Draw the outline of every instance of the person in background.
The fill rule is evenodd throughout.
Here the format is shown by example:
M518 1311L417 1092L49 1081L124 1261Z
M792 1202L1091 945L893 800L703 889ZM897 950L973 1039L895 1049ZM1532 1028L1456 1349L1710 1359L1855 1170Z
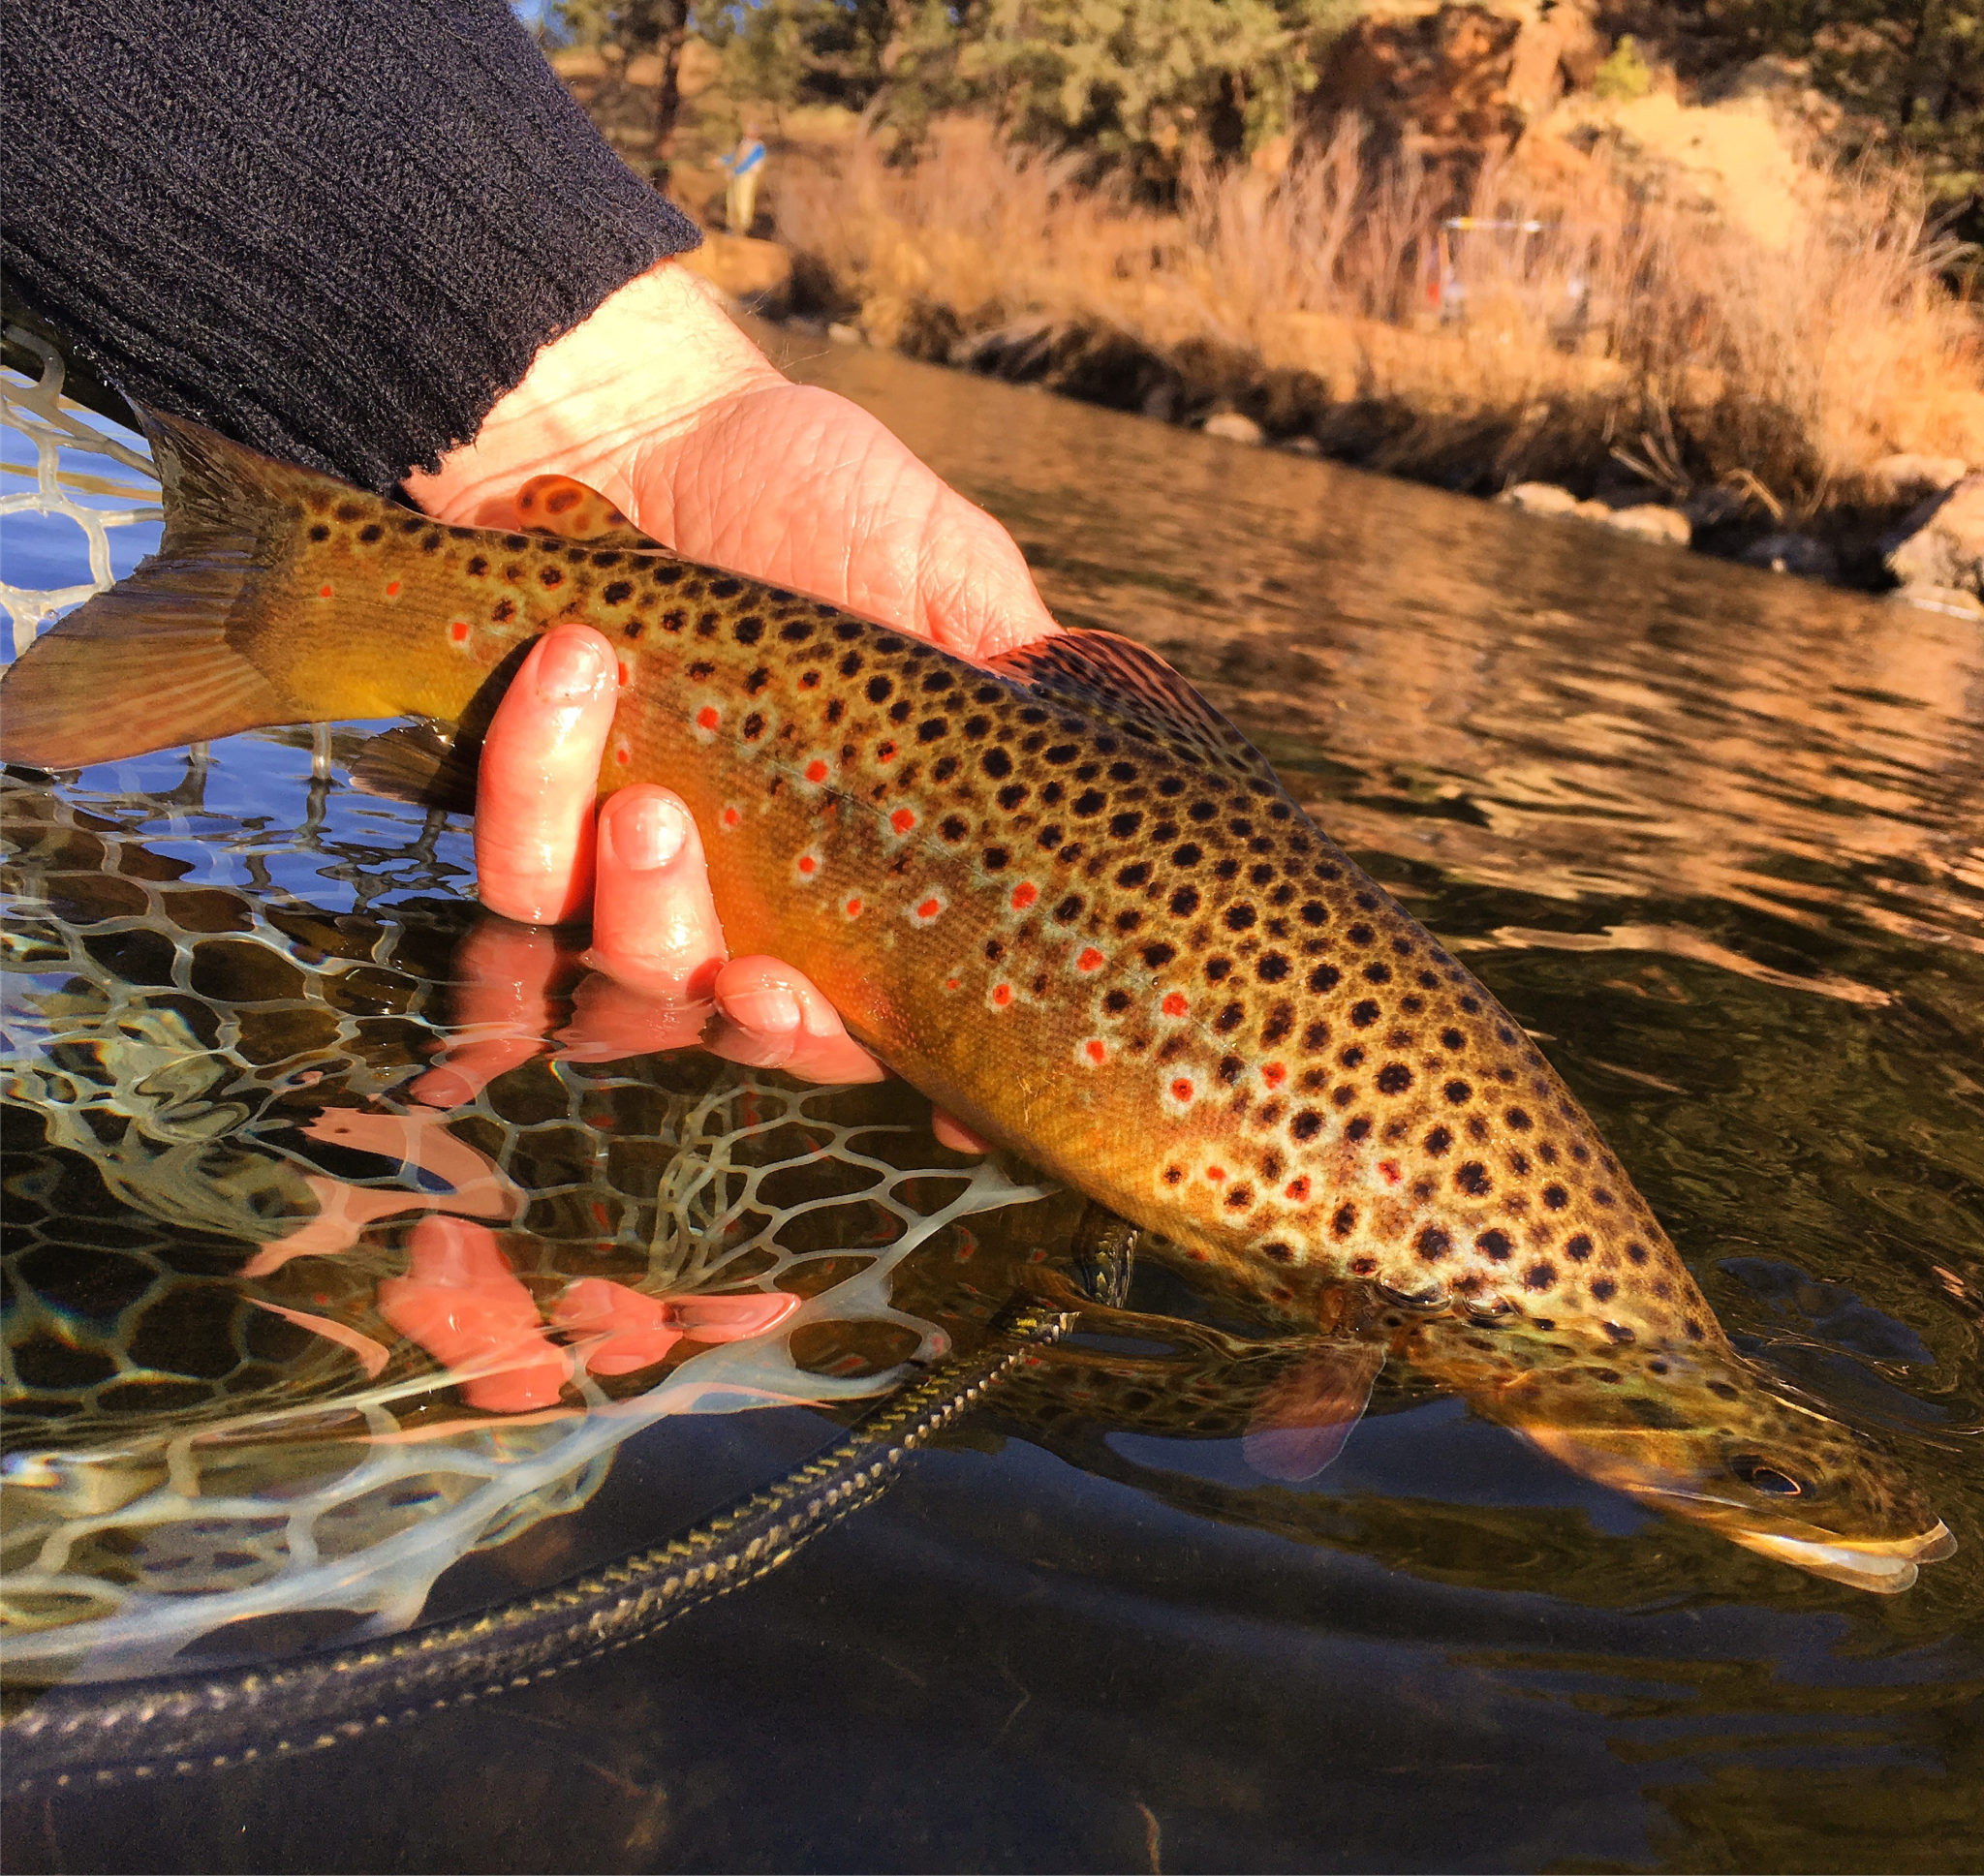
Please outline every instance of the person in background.
M762 177L767 152L752 122L746 119L735 150L722 161L722 166L730 172L726 194L726 227L730 233L743 236L751 235L755 220L757 192Z
M970 656L989 657L1055 630L1012 539L855 405L780 374L676 259L700 238L688 219L626 169L585 119L503 0L345 0L333 7L272 10L255 0L5 0L0 92L9 133L0 155L0 257L9 294L25 300L133 399L378 491L394 489L446 522L513 525L513 491L533 475L559 472L593 485L646 533L682 555L812 595ZM495 716L481 760L476 837L480 897L510 919L547 924L594 917L592 962L619 984L712 999L739 1058L833 1080L879 1073L816 988L781 960L728 957L692 817L669 789L628 786L596 811L595 783L615 705L615 654L597 631L567 624L541 638Z

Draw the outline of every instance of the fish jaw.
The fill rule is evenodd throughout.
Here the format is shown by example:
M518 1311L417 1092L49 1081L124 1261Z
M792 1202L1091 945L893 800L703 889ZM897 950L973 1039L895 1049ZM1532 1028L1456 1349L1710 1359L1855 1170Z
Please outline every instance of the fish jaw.
M1729 1529L1725 1534L1743 1547L1814 1575L1878 1594L1899 1594L1915 1584L1921 1564L1941 1561L1953 1554L1959 1546L1954 1536L1939 1520L1932 1528L1915 1536L1885 1540L1847 1541L1805 1539L1784 1534Z

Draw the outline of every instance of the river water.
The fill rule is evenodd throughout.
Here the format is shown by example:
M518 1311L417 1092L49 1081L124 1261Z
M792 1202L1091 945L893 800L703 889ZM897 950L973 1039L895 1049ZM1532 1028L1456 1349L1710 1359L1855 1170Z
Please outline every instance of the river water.
M1449 1396L1390 1372L1337 1461L1306 1484L1263 1480L1218 1416L1187 1427L1148 1391L997 1407L916 1460L900 1486L765 1580L636 1646L540 1686L292 1764L12 1805L11 1866L180 1868L1951 1869L1984 1867L1984 640L1968 625L785 333L770 337L788 369L858 399L1013 530L1061 619L1129 632L1162 650L1268 753L1302 803L1504 1000L1586 1103L1739 1344L1888 1452L1960 1541L1906 1593L1879 1597L1796 1573L1572 1475ZM461 1608L645 1541L785 1464L826 1430L809 1408L638 1432L589 1504L443 1580L440 1600ZM223 784L170 826L141 791L184 786L182 763L82 777L70 803L183 856L216 816L254 826L230 888L324 890L383 846L388 808L332 806L343 869L289 857L268 792L308 793L308 753L290 743L232 770L264 778L259 802ZM458 827L375 900L446 952L464 930ZM1137 1307L1194 1322L1192 1298L1140 1271ZM896 1303L967 1333L968 1307L898 1288Z

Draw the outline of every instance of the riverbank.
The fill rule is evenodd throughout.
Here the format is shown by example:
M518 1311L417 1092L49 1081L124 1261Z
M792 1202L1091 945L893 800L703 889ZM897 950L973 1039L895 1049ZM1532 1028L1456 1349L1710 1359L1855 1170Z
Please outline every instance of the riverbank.
M1324 150L1273 172L1255 166L1189 176L1175 212L1161 213L1078 184L1072 167L1012 153L971 119L940 126L915 165L895 165L844 127L783 138L767 191L771 227L791 264L767 268L758 242L710 261L717 277L750 258L763 277L733 288L765 307L870 343L1231 438L1295 449L1871 591L1897 583L1888 562L1928 505L1984 462L1984 349L1975 313L1942 287L1917 201L1900 174L1844 176L1792 161L1759 113L1722 122L1720 149L1673 103L1582 150L1563 124L1482 175L1471 227L1449 227L1409 165L1367 157L1352 125ZM1695 151L1690 186L1657 188L1665 147Z

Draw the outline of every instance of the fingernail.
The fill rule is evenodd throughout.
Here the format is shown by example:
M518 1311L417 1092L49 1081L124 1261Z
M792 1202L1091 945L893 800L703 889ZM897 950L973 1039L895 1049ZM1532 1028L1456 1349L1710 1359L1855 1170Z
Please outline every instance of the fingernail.
M668 866L682 850L686 837L685 817L673 802L647 796L610 817L610 838L616 857L636 871L654 871Z
M798 1029L801 1021L800 1007L794 995L783 986L769 986L722 999L724 1012L731 1021L746 1029L771 1034L789 1033Z
M597 689L605 669L597 643L589 636L574 632L554 633L544 641L536 673L536 686L541 698L545 702L558 703L579 700Z

